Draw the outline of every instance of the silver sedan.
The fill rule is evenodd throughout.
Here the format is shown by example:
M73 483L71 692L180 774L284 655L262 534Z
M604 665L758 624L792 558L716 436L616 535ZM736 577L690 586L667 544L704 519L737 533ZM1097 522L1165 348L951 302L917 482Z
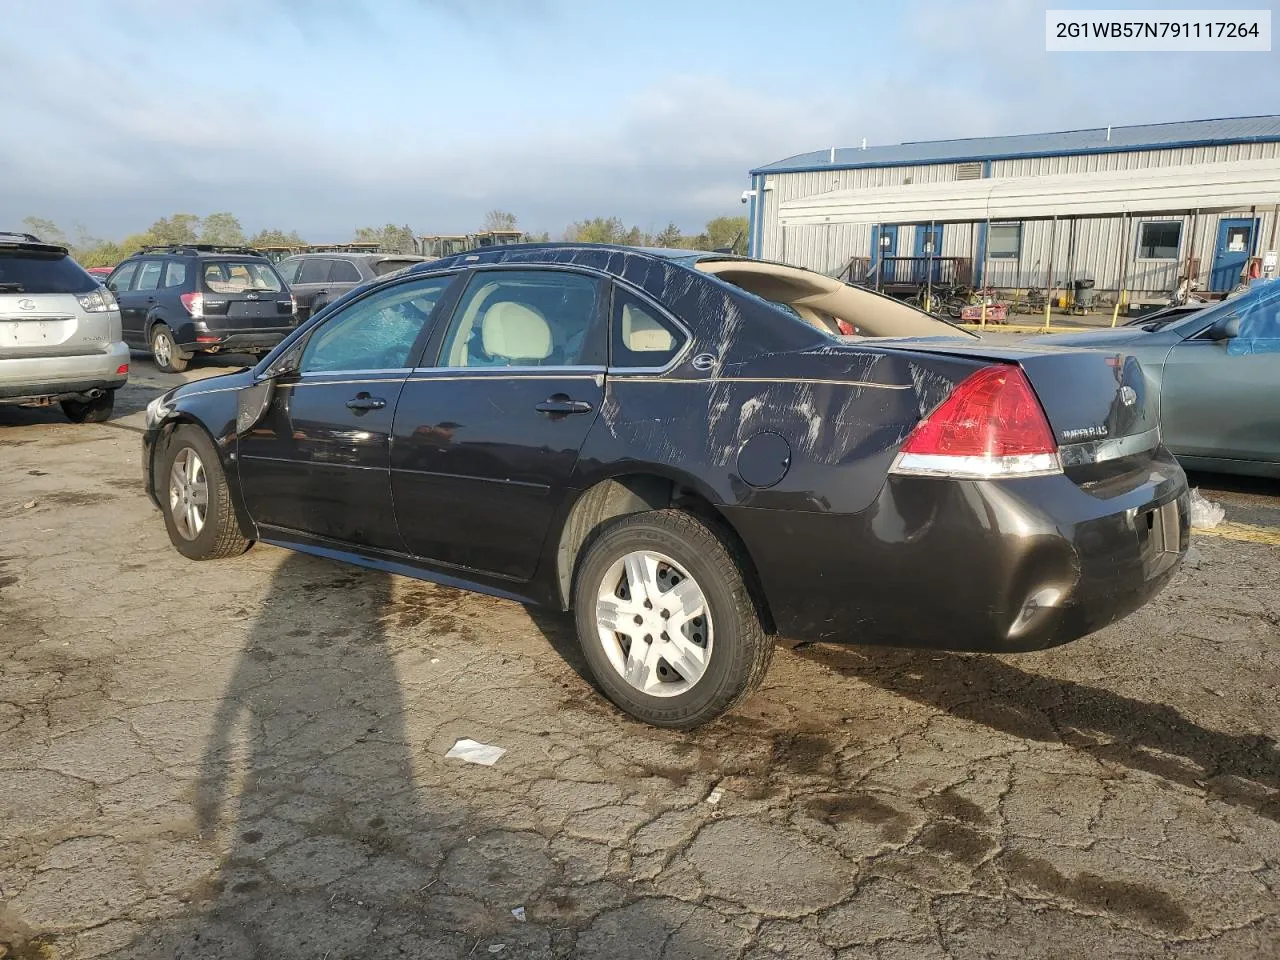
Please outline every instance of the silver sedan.
M1187 313L1171 313L1125 327L1034 338L1034 344L1091 347L1137 357L1158 400L1159 419L1164 441L1186 468L1280 478L1280 281L1256 282L1249 290L1220 303Z

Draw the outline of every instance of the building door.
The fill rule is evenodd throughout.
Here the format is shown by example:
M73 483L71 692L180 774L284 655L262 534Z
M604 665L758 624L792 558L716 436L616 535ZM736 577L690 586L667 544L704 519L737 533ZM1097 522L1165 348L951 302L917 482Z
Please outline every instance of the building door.
M941 264L936 258L941 257L943 226L939 225L917 225L915 229L915 255L921 261L913 266L913 278L914 282L923 283L930 281L935 284L940 282L941 274ZM930 257L934 258L932 263L928 262Z
M1210 291L1230 291L1237 285L1246 262L1252 253L1256 222L1251 218L1225 218L1220 221L1210 280Z
M884 259L896 257L898 227L894 225L876 225L872 231L871 265L868 274L868 280L873 287L894 282L894 261Z

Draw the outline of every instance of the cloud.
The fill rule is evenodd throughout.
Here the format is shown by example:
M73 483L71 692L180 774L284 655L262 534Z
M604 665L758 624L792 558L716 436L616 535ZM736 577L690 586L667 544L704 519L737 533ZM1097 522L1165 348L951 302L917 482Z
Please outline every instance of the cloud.
M1026 132L1241 113L1239 91L1273 88L1277 73L1270 57L1063 55L1043 51L1043 10L1023 3L926 0L904 11L889 34L865 37L842 64L788 63L788 82L771 82L740 70L658 71L656 80L601 76L618 94L604 105L573 109L587 92L567 88L551 65L527 77L521 89L538 108L523 118L497 112L504 86L432 89L377 109L386 77L369 78L372 105L368 110L324 109L349 84L339 65L294 63L286 58L321 43L320 33L395 29L394 17L366 17L346 2L286 0L269 7L243 0L219 3L219 29L230 35L266 34L279 61L261 74L166 76L148 28L163 11L167 42L196 30L211 7L128 0L116 26L102 28L103 57L85 57L82 43L51 47L21 43L19 29L0 36L0 56L10 88L0 99L12 136L0 137L0 227L30 214L86 224L95 234L120 236L176 211L233 210L249 230L270 226L298 229L313 239L343 239L359 224L406 222L423 233L471 230L490 207L511 209L526 227L557 232L573 219L616 215L650 229L672 220L689 229L725 212L741 212L737 199L750 168L795 154L835 146ZM487 0L485 18L476 5L419 0L417 5L462 31L481 31L496 53L569 14L562 2ZM297 42L276 41L281 28Z

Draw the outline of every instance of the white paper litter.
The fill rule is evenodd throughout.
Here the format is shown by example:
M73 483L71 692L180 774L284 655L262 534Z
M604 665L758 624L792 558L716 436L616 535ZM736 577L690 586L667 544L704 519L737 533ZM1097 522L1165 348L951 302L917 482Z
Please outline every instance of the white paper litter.
M723 797L723 789L717 786L709 793L704 802L711 805L717 805Z
M502 952L505 948L505 944L498 943L490 945L487 949L490 954L496 954Z
M485 744L469 739L458 739L453 747L445 754L446 758L454 758L486 766L492 766L506 752L505 748Z
M1192 528L1205 529L1214 529L1225 519L1225 509L1220 503L1208 500L1200 494L1198 488L1193 488L1190 492L1190 520Z
M512 909L511 914L518 922L526 922L526 914L524 906L519 906Z

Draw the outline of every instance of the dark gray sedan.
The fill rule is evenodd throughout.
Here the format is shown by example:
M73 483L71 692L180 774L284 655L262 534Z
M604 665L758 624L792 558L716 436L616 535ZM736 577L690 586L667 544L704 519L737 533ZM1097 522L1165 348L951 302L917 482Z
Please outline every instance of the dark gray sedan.
M297 304L297 320L301 323L328 304L358 285L395 272L422 261L423 257L411 255L336 251L298 254L280 261L277 268L288 284Z
M1186 314L1157 317L1142 325L1036 338L1038 344L1096 348L1134 356L1139 361L1157 399L1160 425L1165 443L1186 468L1280 478L1280 281L1256 282L1251 289L1228 300Z

